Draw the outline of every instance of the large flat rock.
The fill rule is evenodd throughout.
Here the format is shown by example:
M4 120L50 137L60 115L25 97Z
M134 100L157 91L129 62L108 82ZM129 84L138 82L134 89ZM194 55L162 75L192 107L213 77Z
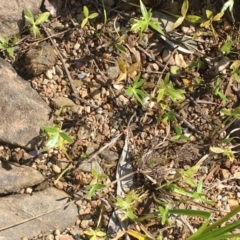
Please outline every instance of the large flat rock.
M0 163L0 194L2 194L15 193L24 188L30 187L39 184L44 181L45 177L38 171L34 169L31 167L20 165L14 164L10 164L6 162L2 162L4 163Z
M68 227L75 225L77 218L78 211L76 205L72 202L70 202L66 205L68 201L68 195L64 192L54 188L48 188L39 192L35 192L31 195L24 194L22 195L14 195L6 197L0 198L0 240L19 240L23 237L28 237L28 239L38 235L43 232L53 231L57 229L62 230L66 229Z
M10 144L30 149L34 148L39 141L40 129L45 125L49 125L53 122L50 119L51 110L45 102L41 98L38 94L30 85L27 81L18 76L16 72L11 65L4 60L0 58L0 124L1 122L0 131L0 141Z

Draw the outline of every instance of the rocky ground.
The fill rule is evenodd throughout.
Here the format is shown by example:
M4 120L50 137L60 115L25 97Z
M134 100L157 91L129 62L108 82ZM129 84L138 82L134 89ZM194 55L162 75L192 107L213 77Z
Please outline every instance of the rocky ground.
M1 124L0 137L1 182L0 193L0 239L54 239L58 240L87 239L188 239L204 222L196 215L189 217L169 213L164 221L164 214L155 214L161 209L201 210L212 214L211 224L239 206L238 136L239 130L239 52L239 16L235 15L235 22L227 10L219 19L215 17L221 10L223 3L207 1L190 1L188 13L204 17L207 9L213 13L200 24L190 24L186 21L172 31L175 21L183 15L183 1L143 1L163 28L164 36L148 27L142 34L131 31L133 20L142 16L137 3L132 5L124 2L103 1L56 1L25 1L18 5L18 1L11 4L5 0L0 9L1 35L11 39L13 35L19 37L13 45L9 40L7 47L2 47L0 62L0 120ZM23 17L23 11L26 7L36 16L40 15L39 9L51 12L50 19L39 26L41 37L34 37ZM86 20L82 10L85 5L93 15ZM240 3L235 0L234 13L238 11ZM234 215L229 222L238 221L238 215ZM9 47L14 51L14 55L9 54ZM124 215L126 220L120 221Z

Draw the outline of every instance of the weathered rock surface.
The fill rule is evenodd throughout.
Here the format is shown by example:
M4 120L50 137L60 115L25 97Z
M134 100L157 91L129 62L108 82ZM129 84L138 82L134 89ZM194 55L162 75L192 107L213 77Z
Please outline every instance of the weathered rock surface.
M44 176L38 171L30 167L22 165L11 164L6 162L2 162L1 164L0 162L0 194L14 193L18 191L23 188L30 187L38 184L44 181Z
M16 0L10 0L12 1L6 0L1 0L0 9L0 27L1 25L0 31L0 35L6 36L9 37L9 36L17 33L24 27L25 21L24 17L23 16L23 10L26 8L30 10L33 14L33 15L37 14L42 3L42 0L20 0L22 1Z
M26 194L20 195L13 195L4 198L0 198L0 240L18 240L23 237L27 237L29 239L43 232L53 231L57 229L62 230L74 225L77 219L77 209L76 205L72 202L66 205L68 201L68 195L62 191L54 188L48 188L39 192L34 192L31 196Z
M36 91L32 88L28 82L19 77L11 65L2 59L0 57L0 120L1 124L0 129L0 141L25 148L31 149L38 143L40 138L39 136L40 130L44 125L48 125L52 123L50 116L51 109L47 105L41 98Z

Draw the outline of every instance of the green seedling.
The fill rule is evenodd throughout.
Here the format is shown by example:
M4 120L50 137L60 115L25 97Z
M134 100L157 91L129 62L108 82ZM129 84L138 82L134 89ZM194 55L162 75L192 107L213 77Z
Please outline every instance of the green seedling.
M158 208L159 214L161 217L161 224L164 225L169 223L168 217L169 211L169 205L168 203L165 207L159 206Z
M59 124L55 124L52 126L43 126L44 132L43 136L45 137L47 141L45 146L45 150L47 151L53 148L57 148L63 151L66 156L68 159L68 160L72 162L72 160L67 153L65 148L65 144L68 144L73 142L73 140L66 132L62 131L62 122L57 123ZM57 184L57 183L66 172L73 168L73 166L69 166L61 172L61 173L55 181L54 183Z
M233 44L234 44L232 39L231 36L227 36L227 39L224 43L221 48L220 48L223 53L225 54L229 54L231 51Z
M92 228L87 229L89 230L84 231L85 234L89 236L90 236L90 240L95 240L102 239L104 238L105 240L106 234L106 233L102 231L99 230L99 226L101 222L102 214L102 209L101 207L101 212L99 216L99 218L97 223L97 227L94 231Z
M129 88L125 91L128 96L130 97L134 96L139 103L143 106L144 106L144 102L143 104L142 98L147 96L147 95L144 91L140 89L144 83L145 81L142 79L140 79L141 74L140 72L134 80L134 82L132 86L128 87Z
M229 99L224 95L225 94L221 92L220 87L220 80L219 76L216 80L215 84L214 95L218 96L218 97L224 101L229 102Z
M31 11L29 9L25 9L24 12L25 18L28 23L30 23L31 27L30 26L30 31L33 33L34 37L41 37L41 35L38 25L40 25L48 20L48 19L50 15L50 13L49 12L45 12L39 15L39 17L35 20L33 15Z
M9 56L13 58L14 56L14 50L13 46L17 43L18 39L15 35L14 37L10 39L6 37L4 37L0 35L0 50L6 50Z
M184 96L185 91L181 89L175 89L172 82L171 82L169 78L170 76L169 72L165 77L158 91L157 100L160 104L163 109L165 109L167 105L166 102L169 98L170 99L175 103L176 102L182 102L184 99L185 101L185 94Z
M106 180L107 178L107 176L103 174L101 175L100 176L96 169L92 169L92 176L93 178L91 182L87 187L86 185L86 189L89 190L88 194L88 198L91 199L96 192L105 188L106 186L105 184L99 183Z
M82 29L87 23L89 26L89 20L96 18L98 15L99 14L95 12L90 14L89 13L89 9L85 6L84 5L83 10L84 19L82 20L81 27Z
M47 139L47 144L46 142L45 150L49 150L53 148L58 148L62 150L65 149L65 144L72 143L73 141L73 139L65 132L61 130L62 126L62 122L57 123L59 124L55 124L52 126L44 126L43 128L45 133L44 134L44 135Z
M232 161L235 159L234 153L237 153L233 151L230 149L234 147L232 146L233 147L228 146L230 147L210 147L210 151L213 153L218 154L222 154L227 157L228 157L229 160Z
M146 197L147 193L143 193L142 195L137 194L136 191L133 190L126 194L127 195L123 198L117 197L117 199L116 204L115 202L116 207L122 210L124 214L121 220L123 221L128 218L129 218L132 220L136 220L137 218L137 217L134 212L136 205L139 203Z
M142 36L143 32L144 32L150 27L159 33L163 35L164 35L164 33L160 25L160 22L156 20L152 19L152 12L150 9L148 12L145 6L141 0L140 1L140 8L142 16L140 19L134 19L131 27L131 31L133 31L140 34L138 35Z
M185 140L189 141L190 139L190 138L182 134L182 131L180 126L175 126L175 133L177 134L172 137L171 138L172 141L177 141L183 139L181 140Z
M164 124L168 124L169 121L176 122L177 120L176 116L174 115L174 111L172 110L168 111L164 116L162 121Z
M206 10L206 15L207 19L204 23L203 21L200 26L211 30L215 39L217 38L217 34L213 26L213 22L215 22L220 21L224 13L225 12L221 12L217 14L214 16L212 11L208 10Z
M221 110L222 113L230 118L233 117L237 119L240 119L240 107L236 107L235 109L230 109L232 110L226 109L225 108Z
M101 238L104 238L106 235L106 233L99 230L94 230L91 228L83 232L87 235L90 236L90 240L97 240Z

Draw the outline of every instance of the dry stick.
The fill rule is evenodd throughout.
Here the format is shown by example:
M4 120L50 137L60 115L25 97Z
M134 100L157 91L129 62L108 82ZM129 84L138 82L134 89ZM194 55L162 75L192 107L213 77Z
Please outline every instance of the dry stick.
M74 85L73 80L67 68L63 58L57 47L55 42L52 39L45 26L42 25L43 28L46 34L50 40L54 47L63 65L63 66L68 78L75 97L80 101L91 107L95 109L98 109L98 106L94 105L90 103L84 99L78 96L78 93L76 87Z

